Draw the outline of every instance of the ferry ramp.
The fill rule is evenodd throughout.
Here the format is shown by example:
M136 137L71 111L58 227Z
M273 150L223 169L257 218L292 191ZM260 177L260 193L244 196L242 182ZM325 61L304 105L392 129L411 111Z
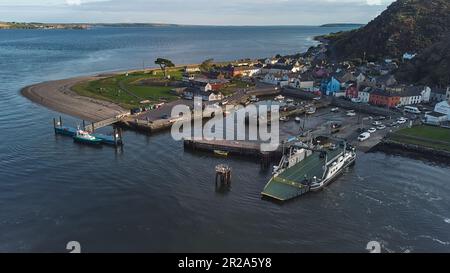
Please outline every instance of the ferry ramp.
M320 158L320 152L315 152L299 163L286 170L278 176L271 179L264 189L262 193L263 196L269 197L279 201L286 201L294 198L309 192L309 182L313 181L313 178L322 179L324 172L325 158ZM340 150L336 150L332 151L327 151L329 160L337 156L340 152Z

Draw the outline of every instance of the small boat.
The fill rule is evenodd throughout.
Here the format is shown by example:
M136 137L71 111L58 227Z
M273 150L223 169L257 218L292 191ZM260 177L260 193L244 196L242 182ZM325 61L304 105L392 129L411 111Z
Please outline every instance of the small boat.
M294 100L292 99L287 99L286 102L288 104L293 104L294 102Z
M279 95L273 99L276 101L282 101L286 98L284 96L280 95Z
M283 116L284 117L280 117L280 121L286 122L289 121L289 117Z
M80 143L94 145L100 145L102 142L102 140L91 135L87 132L82 130L77 130L76 134L74 137L74 141Z
M295 122L300 123L301 122L301 118L300 117L296 117L295 120Z
M214 153L217 155L227 157L229 153L229 152L218 150L214 150Z

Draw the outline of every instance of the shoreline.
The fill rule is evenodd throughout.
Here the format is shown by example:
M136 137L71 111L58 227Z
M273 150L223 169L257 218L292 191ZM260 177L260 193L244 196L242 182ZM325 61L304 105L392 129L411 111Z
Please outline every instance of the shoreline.
M133 70L122 71L104 72L94 75L82 76L57 80L47 81L23 87L20 91L20 94L32 102L51 110L77 118L92 122L96 122L123 114L128 114L129 110L109 101L79 95L71 89L76 84L104 78L120 74L138 72L143 70L131 69ZM176 69L186 67L196 66L197 64L175 66ZM155 70L159 70L159 68L147 68L145 72L151 72Z
M28 86L21 89L20 94L32 102L48 108L48 109L92 122L96 122L102 120L121 114L128 111L117 105L111 102L80 96L71 90L72 86L81 82L102 78L103 77L98 75L96 76L84 76L52 81L48 81Z

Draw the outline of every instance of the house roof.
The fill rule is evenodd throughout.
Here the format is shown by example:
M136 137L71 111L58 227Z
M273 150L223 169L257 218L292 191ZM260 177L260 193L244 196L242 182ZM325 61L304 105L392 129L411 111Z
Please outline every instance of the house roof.
M441 113L433 111L433 112L427 114L427 116L430 116L438 118L440 117L447 116L446 114Z

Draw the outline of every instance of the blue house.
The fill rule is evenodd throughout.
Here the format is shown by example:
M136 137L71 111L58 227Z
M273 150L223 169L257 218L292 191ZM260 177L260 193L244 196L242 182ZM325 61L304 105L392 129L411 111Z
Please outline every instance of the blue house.
M334 95L335 93L340 91L341 87L341 85L339 81L333 77L332 77L330 81L326 84L325 93L327 96Z

